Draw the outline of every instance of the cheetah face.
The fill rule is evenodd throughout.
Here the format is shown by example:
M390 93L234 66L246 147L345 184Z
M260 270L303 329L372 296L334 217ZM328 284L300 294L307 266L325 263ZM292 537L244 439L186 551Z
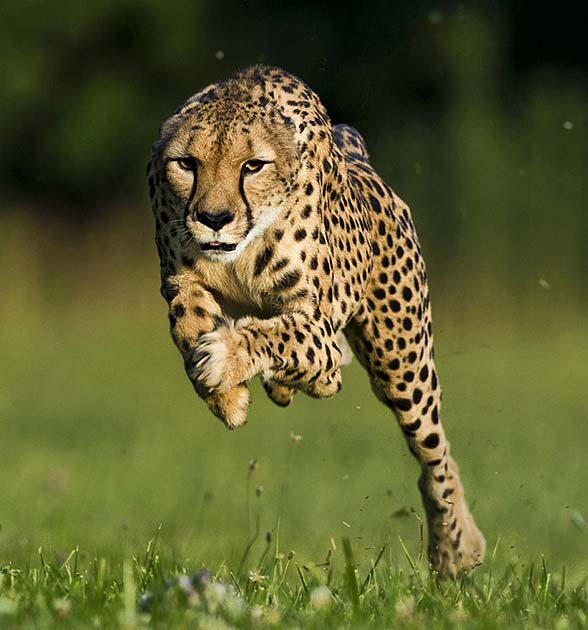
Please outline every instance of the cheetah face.
M188 237L183 240L185 245L194 243L204 257L212 261L231 262L279 216L285 206L295 178L299 162L292 133L282 126L251 118L251 111L248 120L239 117L238 112L232 112L234 117L227 120L226 112L222 113L223 101L194 108L175 121L174 128L163 150L162 162L174 212L179 222L183 221ZM215 111L215 104L221 112Z

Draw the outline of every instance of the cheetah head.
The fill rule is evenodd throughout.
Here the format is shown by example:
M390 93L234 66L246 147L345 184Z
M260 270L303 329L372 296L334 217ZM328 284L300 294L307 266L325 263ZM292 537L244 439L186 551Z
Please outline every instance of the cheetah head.
M153 150L153 161L158 172L167 214L182 228L183 245L196 247L202 255L210 260L228 262L236 259L241 252L267 229L286 208L293 192L304 188L305 169L309 144L305 138L306 119L309 115L331 128L318 98L301 81L276 68L253 67L224 82L212 85L193 96L163 124ZM293 90L304 91L306 108L294 106Z

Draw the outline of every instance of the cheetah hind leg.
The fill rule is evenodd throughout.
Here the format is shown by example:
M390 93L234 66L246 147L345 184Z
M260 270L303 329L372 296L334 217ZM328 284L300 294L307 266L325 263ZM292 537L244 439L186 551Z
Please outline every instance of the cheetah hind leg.
M284 407L288 406L293 400L296 390L290 386L268 379L262 378L262 384L269 398L278 405ZM341 366L345 366L352 362L353 355L353 351L344 335L341 331L337 333L336 341L342 355Z

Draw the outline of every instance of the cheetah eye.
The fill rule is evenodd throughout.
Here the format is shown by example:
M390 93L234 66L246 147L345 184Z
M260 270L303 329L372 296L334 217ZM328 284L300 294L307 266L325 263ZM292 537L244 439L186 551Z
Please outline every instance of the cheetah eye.
M260 160L249 160L243 164L242 170L244 174L249 174L259 172L267 162Z
M183 157L176 160L179 167L183 170L192 171L196 170L197 164L196 160L191 157Z

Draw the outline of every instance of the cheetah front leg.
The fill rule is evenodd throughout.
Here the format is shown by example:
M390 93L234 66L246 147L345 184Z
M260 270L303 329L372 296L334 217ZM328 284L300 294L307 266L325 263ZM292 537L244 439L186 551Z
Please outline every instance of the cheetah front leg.
M202 287L189 272L184 272L164 277L162 284L162 293L169 305L169 315L172 338L183 356L185 369L198 394L203 398L211 410L228 428L233 429L243 425L246 421L250 398L247 386L239 383L220 392L207 389L198 377L198 372L194 369L196 348L202 335L223 326L228 327L231 323L222 312L221 308L210 292Z
M267 319L248 317L240 319L233 325L219 327L199 339L194 357L194 367L198 379L208 391L223 392L258 375L267 383L283 387L282 391L287 397L292 389L299 389L314 397L323 398L336 394L341 388L341 367L342 353L336 342L336 337L330 324L317 325L301 312L294 312Z

